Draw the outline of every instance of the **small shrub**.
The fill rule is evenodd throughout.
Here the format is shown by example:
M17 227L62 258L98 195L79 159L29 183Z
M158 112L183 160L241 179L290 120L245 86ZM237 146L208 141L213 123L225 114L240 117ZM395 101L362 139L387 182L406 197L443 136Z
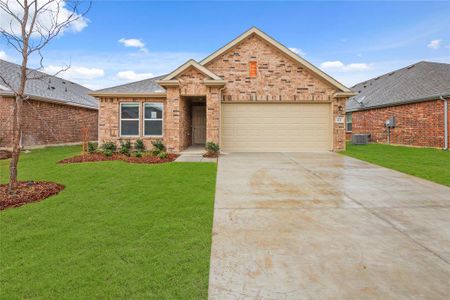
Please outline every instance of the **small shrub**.
M97 144L95 143L89 142L88 145L88 153L92 154L96 152L97 150Z
M135 153L135 157L140 158L144 155L143 154L141 151L136 151Z
M110 157L112 156L114 152L110 149L105 149L104 148L103 153L105 156Z
M165 152L166 148L162 141L163 140L154 140L156 141L152 141L153 148L151 152L152 152L152 155L157 156L162 152Z
M145 151L145 146L144 142L140 139L137 139L135 143L135 149L138 151Z
M160 151L157 155L158 158L163 159L167 158L168 156L168 154L164 151Z
M120 153L126 155L126 156L130 156L131 152L131 144L130 140L128 140L124 142L121 142L120 151Z
M213 142L207 142L205 147L208 153L211 154L219 154L220 149L219 145Z
M117 149L116 144L114 142L110 141L106 142L104 142L101 147L104 153L107 149L108 150L112 152L115 152Z

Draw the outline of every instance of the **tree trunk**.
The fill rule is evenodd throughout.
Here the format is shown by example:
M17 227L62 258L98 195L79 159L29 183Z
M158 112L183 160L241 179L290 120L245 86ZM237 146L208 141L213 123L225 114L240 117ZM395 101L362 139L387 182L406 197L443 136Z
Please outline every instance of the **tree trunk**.
M15 98L13 113L13 146L12 157L10 163L10 174L9 189L9 193L11 193L16 189L18 185L17 180L17 168L19 160L20 152L20 142L22 127L22 110L23 100L21 96L17 95Z

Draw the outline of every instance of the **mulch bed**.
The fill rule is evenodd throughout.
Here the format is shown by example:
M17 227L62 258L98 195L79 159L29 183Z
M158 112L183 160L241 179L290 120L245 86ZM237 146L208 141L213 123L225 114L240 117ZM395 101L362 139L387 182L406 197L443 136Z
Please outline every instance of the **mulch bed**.
M11 158L12 156L12 152L7 150L0 150L0 160L5 159Z
M208 153L203 154L203 157L208 158L218 158L219 154L217 153L210 153L206 152Z
M119 160L131 163L135 163L154 164L171 162L175 160L179 155L173 154L168 154L167 158L161 158L154 156L149 155L145 155L139 158L131 156L131 157L122 154L116 153L109 157L99 153L92 154L80 155L58 161L62 164L75 163L91 162L104 161L112 161Z
M8 193L8 184L0 184L0 210L12 207L18 207L23 205L27 203L33 202L40 201L58 193L65 188L64 186L53 182L37 181L23 181L18 183L18 188L11 194Z

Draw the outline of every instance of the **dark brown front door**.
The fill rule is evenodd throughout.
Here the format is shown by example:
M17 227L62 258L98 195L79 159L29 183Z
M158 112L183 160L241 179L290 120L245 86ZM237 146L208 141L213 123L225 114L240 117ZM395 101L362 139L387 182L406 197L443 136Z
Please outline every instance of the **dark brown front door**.
M206 107L204 106L193 106L192 109L192 144L205 144L206 142Z

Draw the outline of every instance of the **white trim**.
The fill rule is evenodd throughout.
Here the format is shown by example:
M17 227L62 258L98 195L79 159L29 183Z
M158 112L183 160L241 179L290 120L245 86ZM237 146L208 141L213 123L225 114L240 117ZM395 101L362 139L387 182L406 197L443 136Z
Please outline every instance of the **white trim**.
M290 50L285 46L275 40L257 28L253 27L242 34L223 47L213 53L201 61L200 62L201 66L206 64L227 51L251 35L255 34L263 39L270 44L277 48L285 54L291 58L304 66L343 92L351 92L351 90L312 64Z
M217 80L222 81L222 78L221 78L205 67L194 60L192 59L191 59L176 69L161 80L159 82L169 81L186 70L190 67L193 67L200 71L200 72L214 80Z
M155 137L162 138L164 135L164 113L165 109L164 104L163 102L143 102L142 121L142 131L143 137ZM147 104L160 104L162 107L162 117L157 119L146 119L145 116L145 105ZM146 135L145 132L145 121L161 121L161 135Z
M119 137L125 137L123 138L131 137L129 138L140 137L141 135L140 123L141 119L140 117L141 113L141 106L139 102L120 102L119 105ZM122 121L136 121L136 119L122 119L121 114L122 116L122 105L124 104L133 104L137 105L138 109L138 120L137 118L138 124L138 134L136 135L122 135L122 131L121 133L122 127Z

